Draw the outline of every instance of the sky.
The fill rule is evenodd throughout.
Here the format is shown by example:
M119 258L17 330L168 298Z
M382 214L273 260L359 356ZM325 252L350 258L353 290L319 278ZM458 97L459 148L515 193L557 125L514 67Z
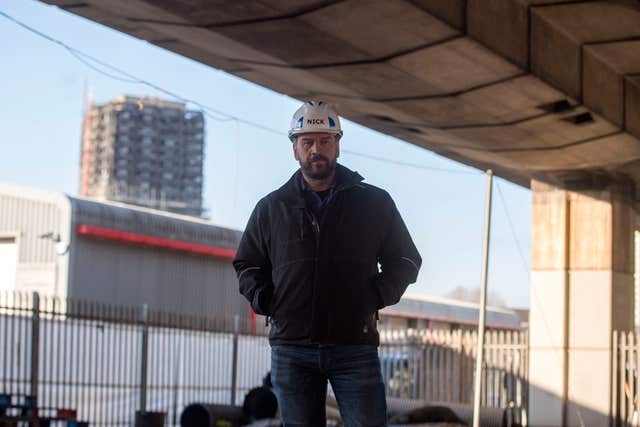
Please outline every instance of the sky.
M286 135L292 114L301 105L299 101L48 5L33 0L2 0L0 11L74 48L165 90L229 115L283 131L280 135L232 120L219 120L220 116L206 117L206 138L204 176L204 202L211 223L243 230L256 201L281 185L299 168ZM83 63L61 46L32 33L0 15L0 93L4 96L0 106L0 181L76 195L78 191L80 136L85 82L95 103L104 103L120 95L172 97L144 85L122 81L123 76L94 62ZM361 174L367 182L390 191L423 258L423 265L417 283L409 287L408 294L445 296L457 287L480 287L487 179L483 172L343 119L342 153L338 161ZM529 307L529 271L531 244L531 190L498 178L494 182L488 284L490 291L499 295L510 307ZM389 162L374 160L370 156L393 160ZM119 78L108 77L94 68L104 71ZM397 162L414 164L422 167L411 167ZM199 109L193 102L188 108Z

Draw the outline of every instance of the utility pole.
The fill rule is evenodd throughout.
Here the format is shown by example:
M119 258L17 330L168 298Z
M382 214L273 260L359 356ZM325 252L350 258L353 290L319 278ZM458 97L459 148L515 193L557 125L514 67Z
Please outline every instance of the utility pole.
M473 427L480 427L480 412L482 381L482 368L484 356L484 343L486 312L486 301L490 238L492 195L492 187L493 171L490 169L486 171L487 177L487 184L484 237L483 254L483 263L480 304L479 310L478 337L475 373L473 419Z

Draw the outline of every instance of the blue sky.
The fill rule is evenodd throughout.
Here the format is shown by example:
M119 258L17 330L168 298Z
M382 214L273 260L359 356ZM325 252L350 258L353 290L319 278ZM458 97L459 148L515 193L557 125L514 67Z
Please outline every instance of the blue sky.
M0 15L0 53L3 59L0 71L0 85L3 101L0 105L0 146L0 181L76 194L78 185L81 118L84 81L88 82L95 102L102 103L120 95L169 97L142 85L122 82L102 75L77 60L63 48L31 33ZM475 287L480 285L486 177L480 172L427 151L345 120L342 149L404 162L461 172L456 173L413 168L374 160L343 152L339 161L364 176L367 182L384 188L392 194L424 259L418 283L409 288L410 293L442 296L458 286ZM0 10L69 45L163 88L221 111L286 132L291 115L299 105L299 101L172 53L116 31L36 1L6 0L0 3ZM298 167L286 138L233 121L220 122L207 117L204 199L212 222L239 229L243 228L257 200L283 183ZM531 192L498 178L495 185L489 278L489 288L503 297L510 306L528 306L531 212ZM502 191L513 225L512 232L498 188Z

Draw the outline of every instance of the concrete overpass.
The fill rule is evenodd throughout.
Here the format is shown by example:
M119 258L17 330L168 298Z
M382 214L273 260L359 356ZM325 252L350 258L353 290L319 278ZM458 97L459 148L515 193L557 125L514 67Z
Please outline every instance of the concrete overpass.
M46 2L248 80L300 99L321 98L335 104L343 117L483 170L490 167L500 176L533 189L534 206L531 312L530 404L532 425L606 425L611 408L612 331L633 329L633 243L640 184L640 9L639 1L535 0L268 0L253 1L187 0L45 0Z

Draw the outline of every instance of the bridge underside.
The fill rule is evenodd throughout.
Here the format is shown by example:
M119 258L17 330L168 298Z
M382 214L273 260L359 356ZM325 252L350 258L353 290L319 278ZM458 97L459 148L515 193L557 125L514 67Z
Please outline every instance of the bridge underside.
M640 181L640 4L635 1L515 0L414 0L410 1L342 0L263 0L258 1L190 0L45 0L64 9L240 77L299 99L321 98L333 102L345 118L481 169L492 167L498 175L528 187L532 178L567 188L605 186L613 180L626 179Z

